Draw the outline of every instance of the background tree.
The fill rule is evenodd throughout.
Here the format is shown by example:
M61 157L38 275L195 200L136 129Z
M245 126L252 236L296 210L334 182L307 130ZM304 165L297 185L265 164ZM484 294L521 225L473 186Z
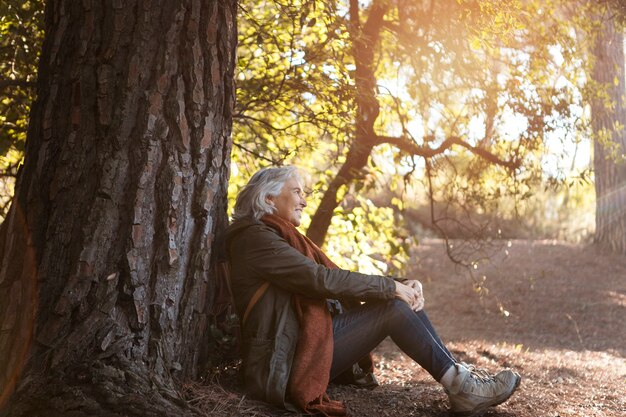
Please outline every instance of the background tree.
M412 242L405 220L417 189L425 189L431 204L429 227L449 232L464 227L464 237L497 236L499 227L472 226L470 218L458 219L459 213L497 213L504 199L514 202L508 213L520 213L517 204L528 199L548 181L557 184L565 179L545 172L545 156L550 153L550 143L561 140L578 143L585 133L580 83L584 70L569 23L562 23L561 3L472 1L399 1L345 2L281 1L264 3L264 7L243 6L239 72L240 97L236 115L235 162L237 169L247 170L263 161L270 163L295 162L310 169L316 179L314 189L322 191L311 198L316 209L306 233L320 244L331 229L327 249L343 248L352 255L387 252L383 267L399 262ZM391 233L381 235L379 224L395 225ZM387 242L387 249L380 250L381 242ZM360 245L349 245L354 238Z
M596 228L595 241L620 253L626 253L626 133L625 129L626 117L625 94L624 47L623 24L626 14L622 5L609 3L600 6L600 10L591 10L597 18L595 29L596 33L593 51L593 62L592 79L597 85L596 89L591 90L591 102L592 126L595 138L594 143L594 159L596 202Z
M208 362L208 310L212 295L211 261L214 236L226 223L226 190L229 162L236 36L235 3L227 0L203 1L192 0L177 2L46 2L45 37L39 72L37 99L32 110L24 160L11 209L0 231L0 324L0 385L3 404L20 382L7 411L11 415L184 415L188 412L176 392L173 380L195 377Z

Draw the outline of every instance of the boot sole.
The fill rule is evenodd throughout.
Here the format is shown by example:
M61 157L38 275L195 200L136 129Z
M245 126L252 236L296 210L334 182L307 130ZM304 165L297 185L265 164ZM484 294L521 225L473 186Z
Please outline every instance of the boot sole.
M451 415L455 417L480 417L488 408L496 406L501 404L505 402L510 398L520 385L522 377L518 375L514 388L506 396L494 399L492 402L485 403L469 411L451 411Z

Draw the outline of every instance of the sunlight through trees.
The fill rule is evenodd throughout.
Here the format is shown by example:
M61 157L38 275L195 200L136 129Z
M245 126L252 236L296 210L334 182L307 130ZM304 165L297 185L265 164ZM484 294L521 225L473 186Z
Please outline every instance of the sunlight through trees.
M593 218L584 214L593 209L589 163L590 118L585 95L591 68L586 64L592 25L567 2L416 1L374 1L366 2L265 1L261 5L242 2L238 75L238 104L236 116L233 189L257 166L275 163L297 163L311 172L314 203L307 234L316 242L374 258L372 266L389 272L402 264L417 227L453 237L498 238L503 233L558 236L578 239L587 237ZM377 226L384 220L394 224L394 231L382 237ZM381 251L370 250L381 237L390 245ZM351 242L363 242L364 249Z

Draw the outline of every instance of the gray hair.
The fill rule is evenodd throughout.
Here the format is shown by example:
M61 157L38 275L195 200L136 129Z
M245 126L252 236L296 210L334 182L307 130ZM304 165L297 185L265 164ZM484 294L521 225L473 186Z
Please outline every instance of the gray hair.
M298 172L298 168L294 166L282 166L265 168L258 171L251 177L249 181L237 195L233 216L234 220L250 216L257 220L266 214L272 214L275 209L273 205L267 203L266 197L275 197L280 194L285 182L290 178L294 177L300 180L300 176Z

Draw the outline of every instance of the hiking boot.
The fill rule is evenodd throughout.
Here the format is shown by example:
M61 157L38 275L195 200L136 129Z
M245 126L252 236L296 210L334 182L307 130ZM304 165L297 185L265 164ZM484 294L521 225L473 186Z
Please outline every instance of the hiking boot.
M451 386L446 389L451 406L452 413L456 416L471 416L473 417L481 415L487 408L501 404L511 396L520 384L521 379L520 375L508 369L501 371L495 375L491 375L485 371L476 368L471 366L456 364L457 373Z

